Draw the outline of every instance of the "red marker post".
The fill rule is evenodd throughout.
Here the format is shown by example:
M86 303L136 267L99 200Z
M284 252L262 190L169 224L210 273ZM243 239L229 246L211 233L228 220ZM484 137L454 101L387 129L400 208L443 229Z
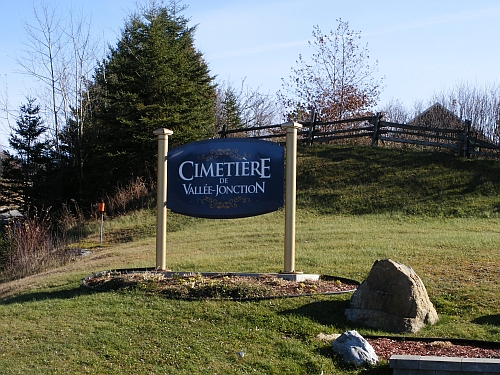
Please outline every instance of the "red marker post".
M101 202L97 204L97 211L101 213L101 217L100 234L100 242L99 247L102 247L103 226L103 219L105 208L105 204Z

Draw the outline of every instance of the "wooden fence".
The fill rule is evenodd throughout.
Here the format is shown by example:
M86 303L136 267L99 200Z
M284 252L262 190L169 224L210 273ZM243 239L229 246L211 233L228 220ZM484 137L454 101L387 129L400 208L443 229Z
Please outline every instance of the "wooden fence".
M479 137L471 128L471 121L463 121L463 128L450 128L393 123L382 120L382 114L377 115L327 122L314 121L302 122L303 128L298 131L298 141L310 145L317 143L335 143L341 141L356 140L364 139L363 143L368 143L372 145L397 143L402 144L407 144L448 149L465 157L473 155L493 157L500 157L500 145L492 142L483 137ZM224 128L217 133L223 138L231 137L239 133L246 133L245 137L260 139L274 139L278 142L284 142L285 134L281 129L281 124L233 129Z

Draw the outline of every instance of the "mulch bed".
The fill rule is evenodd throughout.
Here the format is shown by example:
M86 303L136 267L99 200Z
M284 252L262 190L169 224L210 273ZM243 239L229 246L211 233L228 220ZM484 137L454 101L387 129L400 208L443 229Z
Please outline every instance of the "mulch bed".
M434 341L398 340L383 338L372 339L368 338L366 340L370 343L379 357L388 360L391 355L415 355L430 356L453 357L484 358L500 358L500 344L495 348L487 347L487 344L479 346L475 345L470 345L454 344L449 341L444 341L438 340Z
M203 276L199 274L191 274L186 276L166 277L160 272L130 272L110 271L92 275L84 279L84 285L95 290L109 290L132 289L143 290L149 293L159 294L169 298L188 299L221 299L244 300L276 298L321 294L334 294L350 292L355 290L359 283L329 276L322 277L316 281L290 281L271 275L262 275L257 277L247 276L240 276L233 274L224 274L209 276Z

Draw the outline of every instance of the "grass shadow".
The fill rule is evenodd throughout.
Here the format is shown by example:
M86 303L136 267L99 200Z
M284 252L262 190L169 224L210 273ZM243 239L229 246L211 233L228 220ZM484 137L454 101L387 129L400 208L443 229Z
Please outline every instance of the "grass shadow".
M388 364L381 364L383 365L379 365L372 367L365 368L359 373L362 375L392 375L394 371L390 368Z
M359 368L354 365L345 362L340 354L334 352L331 345L327 345L316 350L317 353L322 356L331 360L335 367L344 371L348 371L350 372L355 371ZM365 365L360 368L359 375L392 375L393 372L389 365L386 361L381 361L376 366Z
M486 315L481 317L475 318L477 319L472 320L472 323L484 325L491 325L500 326L500 314L494 314L492 315Z
M77 297L91 294L100 292L86 288L80 286L71 289L43 292L37 292L21 294L16 295L7 297L0 300L0 305L6 305L18 303L33 302L41 301L46 300L58 300L71 299Z
M347 321L344 312L350 305L350 300L331 300L329 301L321 301L309 303L295 309L285 310L279 313L283 315L297 315L306 317L323 325L331 325L336 327L339 329L352 329L352 324Z

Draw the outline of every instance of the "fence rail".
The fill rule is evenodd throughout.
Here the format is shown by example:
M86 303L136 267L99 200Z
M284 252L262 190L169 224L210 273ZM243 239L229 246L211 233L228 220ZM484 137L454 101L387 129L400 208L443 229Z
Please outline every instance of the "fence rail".
M463 129L395 123L382 120L382 114L327 122L316 121L302 122L303 128L298 131L298 141L310 145L317 143L332 143L354 139L367 138L373 147L381 143L397 143L449 149L466 157L474 155L500 158L500 145L485 139L481 139L471 131L471 121L463 121ZM286 133L282 131L281 124L269 125L236 129L229 129L225 126L217 133L223 138L240 133L250 134L247 138L266 139L275 139L279 142L284 142ZM312 120L315 115L311 115Z

